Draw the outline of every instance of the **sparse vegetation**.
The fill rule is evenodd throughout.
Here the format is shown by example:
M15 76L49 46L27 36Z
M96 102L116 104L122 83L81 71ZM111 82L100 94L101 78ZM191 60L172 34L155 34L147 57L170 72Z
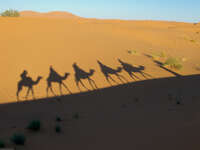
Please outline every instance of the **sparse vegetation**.
M135 50L127 50L128 53L132 55L141 55Z
M1 16L4 17L19 17L20 15L20 13L16 10L12 9L8 9L10 10L7 10L1 13Z
M55 128L56 133L61 133L62 130L61 129L60 125L56 125Z
M183 67L180 60L176 58L172 57L170 57L164 62L163 66L169 66L169 67L174 69L181 70Z
M197 41L193 40L190 40L190 42L195 43Z
M61 117L57 116L56 119L57 122L61 122L62 121Z
M41 127L41 122L38 120L34 120L30 122L27 128L28 129L34 131L39 131Z
M198 65L200 64L196 65L196 70L200 71L200 65Z
M24 145L26 141L26 137L22 134L18 134L17 132L17 134L15 133L11 138L10 140L12 140L10 141L17 145Z
M154 60L156 60L160 58L165 58L166 56L165 52L160 52L158 53L152 53L151 56Z
M78 120L80 117L79 113L75 113L73 116L74 119Z
M5 142L1 140L0 141L0 148L5 148Z

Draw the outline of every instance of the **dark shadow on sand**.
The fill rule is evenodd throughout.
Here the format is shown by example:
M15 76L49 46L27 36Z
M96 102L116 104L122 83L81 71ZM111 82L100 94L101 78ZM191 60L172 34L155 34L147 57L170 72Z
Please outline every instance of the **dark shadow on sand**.
M139 67L133 66L133 65L123 61L119 59L118 60L120 64L121 64L124 71L126 71L133 80L139 79L140 81L140 78L135 74L137 73L141 74L145 79L148 79L153 77L149 74L144 72L145 68L145 67L140 65Z
M22 74L19 76L21 76L21 80L18 82L17 86L17 90L16 94L18 102L20 100L19 97L20 92L22 91L23 87L27 87L28 88L25 98L27 99L31 90L33 99L35 99L35 96L33 86L37 85L40 81L42 78L41 76L38 76L37 80L34 81L31 77L27 76L28 73L25 69Z
M101 62L98 60L97 62L99 65L101 71L105 77L108 83L112 86L112 82L111 84L110 80L117 84L120 84L115 80L113 79L111 75L115 75L121 82L123 84L128 82L128 80L126 78L119 74L121 71L122 73L122 69L123 68L119 67L116 69L111 68L111 67L105 65Z
M78 63L74 63L72 66L74 70L75 74L74 73L75 77L75 82L80 92L81 92L81 87L80 89L79 82L86 90L90 91L89 90L84 84L82 81L82 80L87 79L93 90L98 89L98 88L94 80L90 78L92 77L91 76L95 73L95 70L94 69L90 69L89 72L87 72L80 68L77 64Z

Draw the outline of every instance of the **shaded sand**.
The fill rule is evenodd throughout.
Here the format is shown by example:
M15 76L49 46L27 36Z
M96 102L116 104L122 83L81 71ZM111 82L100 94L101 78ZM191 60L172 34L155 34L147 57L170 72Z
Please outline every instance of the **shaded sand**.
M0 116L1 120L0 129L0 139L4 139L8 143L8 147L14 147L9 142L9 137L16 132L24 133L27 138L27 144L23 147L17 147L17 149L24 150L33 150L46 149L50 150L61 149L80 150L78 149L89 150L123 150L121 149L131 150L135 149L140 150L152 149L157 150L196 150L200 149L199 141L200 135L199 130L200 122L199 118L200 96L199 90L200 80L200 75L191 75L191 76L156 79L152 80L136 82L115 87L103 89L96 91L66 96L59 98L44 99L30 102L7 104L0 105ZM32 119L40 119L43 125L40 132L36 133L30 132L24 129ZM59 134L55 133L54 128L59 123L63 132ZM56 123L56 116L62 117L63 122ZM72 117L77 113L80 115L78 120ZM176 105L177 97L182 105ZM169 98L169 93L172 98Z
M119 58L126 62L136 66L140 65L145 66L145 72L156 78L175 76L173 74L161 68L149 58L144 55L163 51L168 55L180 58L186 58L187 61L183 62L183 69L177 73L184 75L198 74L199 70L196 69L196 65L200 64L200 34L197 34L200 30L200 26L187 23L144 21L126 21L116 20L78 19L72 19L40 17L4 18L0 17L0 42L1 40L0 48L1 52L0 59L1 76L0 93L0 103L4 103L16 101L16 97L17 83L20 79L20 74L26 69L29 76L36 80L37 76L44 76L39 84L34 87L36 98L46 97L46 88L47 86L46 79L49 73L49 66L52 65L56 71L62 75L66 72L70 72L71 74L68 79L64 82L74 94L79 92L74 81L74 73L72 65L75 61L80 67L86 71L93 69L96 71L91 78L94 80L99 88L109 87L110 86L101 72L96 60L100 60L102 63L115 69L121 65L117 60ZM129 82L133 81L124 70L120 74L124 76ZM132 55L127 52L129 50L136 50L140 55ZM53 83L54 92L59 94L58 85ZM26 93L26 89L19 95L22 100ZM87 88L91 88L87 81L83 81ZM63 93L68 95L68 93L63 87ZM146 79L138 75L141 81ZM113 77L119 84L121 82L115 77ZM33 98L30 95L29 99Z

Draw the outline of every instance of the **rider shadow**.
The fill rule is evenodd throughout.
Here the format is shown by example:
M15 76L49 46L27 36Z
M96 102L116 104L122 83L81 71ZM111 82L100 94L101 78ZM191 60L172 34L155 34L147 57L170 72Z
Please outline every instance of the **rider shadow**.
M59 85L60 94L63 95L62 92L62 86L64 86L70 94L72 94L70 90L69 89L66 84L63 83L63 81L67 79L70 74L71 73L65 73L64 76L62 76L55 71L51 65L50 67L50 71L49 75L47 79L47 90L46 88L47 98L48 96L49 88L50 90L54 96L56 96L55 92L54 92L52 87L52 83L58 83Z
M124 84L125 82L122 80L126 80L124 81L128 82L126 78L119 74L121 71L122 73L122 69L123 68L119 67L116 69L114 69L105 65L98 60L97 61L100 67L101 72L102 72L106 79L108 83L112 86L111 82L110 81L111 79L114 83L119 84L116 80L113 79L111 75L115 75L121 82L122 83Z
M153 77L149 74L144 72L145 68L145 67L140 65L139 67L136 67L119 59L118 60L124 70L125 71L126 71L133 80L137 80L135 78L139 79L140 81L140 78L134 74L137 73L138 73L142 75L145 79L149 79L149 77L151 78Z
M78 88L81 93L81 87L80 89L79 83L81 83L81 84L86 90L90 91L84 84L82 81L82 80L87 79L89 83L93 90L98 89L98 88L94 80L90 78L92 77L91 76L95 73L95 70L94 69L90 69L89 72L87 72L82 69L81 69L75 62L72 66L74 70L75 74L75 81Z
M32 93L33 100L34 98L35 100L35 95L34 93L33 86L37 85L40 81L42 78L41 76L38 76L37 80L34 81L31 77L27 76L28 73L25 69L22 74L19 76L21 76L21 80L18 82L17 86L17 90L16 94L18 102L19 100L19 95L23 88L23 87L27 87L28 88L25 98L27 99L31 90Z

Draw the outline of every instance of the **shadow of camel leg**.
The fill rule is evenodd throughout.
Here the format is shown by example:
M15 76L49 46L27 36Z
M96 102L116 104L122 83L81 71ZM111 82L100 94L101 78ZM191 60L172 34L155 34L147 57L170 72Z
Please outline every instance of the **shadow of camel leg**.
M94 88L92 82L90 81L92 80L88 78L88 81L94 91L96 89Z
M114 80L110 75L109 77L114 83L119 84L119 83Z
M120 77L118 74L116 74L117 78L122 82L120 83L124 83L124 82Z
M29 93L31 88L28 88L25 98L27 100Z
M137 80L135 79L133 74L131 73L129 73L129 76L135 81Z
M59 83L59 88L61 97L63 95L62 92L62 85L63 84Z
M120 75L118 76L124 80L129 83L129 82L124 76Z
M111 82L110 82L108 77L106 77L106 79L110 86L111 85L112 86Z
M143 74L152 78L153 76L150 75L150 74L143 72L142 71Z
M139 73L146 79L148 79L148 77L142 72Z
M133 76L139 80L141 79L132 72L131 75L132 73L132 77Z
M67 86L63 83L62 84L67 90L71 95L72 93Z
M17 101L19 102L20 101L19 96L19 94L22 89L21 87L18 87L18 89L16 93Z
M80 92L82 92L79 85L79 81L75 80L76 84L77 87Z
M98 88L94 80L90 79L91 81L94 85L97 90Z
M50 90L55 97L56 95L53 90L52 87L53 86L48 87L50 88Z
M80 82L83 87L89 91L90 91L83 83L80 79Z
M32 96L34 100L35 98L35 96L33 88L31 88Z

